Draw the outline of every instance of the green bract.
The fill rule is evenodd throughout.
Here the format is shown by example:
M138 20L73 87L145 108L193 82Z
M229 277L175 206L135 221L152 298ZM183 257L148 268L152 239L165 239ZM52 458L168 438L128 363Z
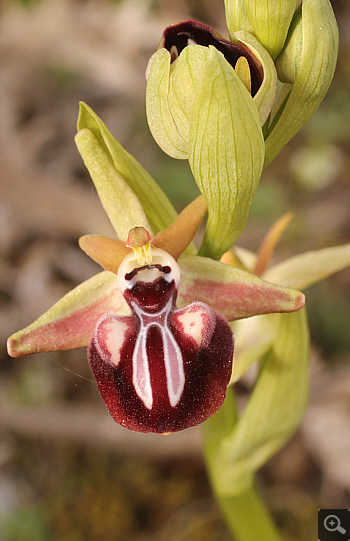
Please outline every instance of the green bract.
M226 21L230 34L231 39L234 39L234 33L239 30L246 30L255 36L274 59L278 56L285 42L290 23L299 0L275 0L272 2L269 0L225 0Z
M306 309L289 314L272 314L259 316L234 322L232 326L235 337L235 364L233 370L232 383L238 380L255 361L259 361L259 371L253 391L241 415L239 415L234 402L233 394L228 393L223 408L204 424L205 443L205 454L214 489L225 512L226 505L239 512L239 502L245 493L252 495L254 474L271 456L287 442L297 427L306 405L308 393L309 349L309 336ZM306 253L291 258L266 271L262 277L285 286L303 288L307 287L348 266L350 262L350 244ZM237 253L246 267L252 269L256 264L254 254L238 249ZM258 533L252 525L252 538L259 538ZM257 502L248 502L253 506ZM239 524L233 526L239 528Z
M210 47L209 57L191 113L189 141L189 162L199 189L207 199L209 210L209 216L204 240L200 253L218 259L234 244L245 225L252 199L258 185L263 165L264 155L264 144L258 112L247 90L236 73L220 53L214 47Z
M248 487L255 472L279 449L285 444L297 427L306 406L308 392L309 336L305 309L293 314L275 315L276 336L273 342L260 361L261 371L251 396L240 418L231 424L231 430L221 440L217 438L215 443L211 442L212 432L210 423L220 424L214 416L204 425L209 434L207 440L207 457L216 491L222 496L229 496L240 492ZM216 415L223 417L225 405Z

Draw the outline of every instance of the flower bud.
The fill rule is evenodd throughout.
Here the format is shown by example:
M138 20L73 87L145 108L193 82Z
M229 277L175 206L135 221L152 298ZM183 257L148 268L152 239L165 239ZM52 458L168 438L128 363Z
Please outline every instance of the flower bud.
M302 18L302 9L301 5L296 12L291 24L285 45L283 50L277 59L275 63L279 80L284 83L294 83L298 70L301 58L303 37Z
M267 0L225 0L226 19L231 38L232 40L235 32L240 30L244 30L249 32L255 36L269 53L274 60L277 57L284 45L291 20L299 0L275 0L272 3Z
M155 140L166 153L175 158L186 159L187 155L191 114L196 101L198 91L207 77L210 45L222 53L231 70L236 72L259 111L261 123L264 123L271 109L274 98L277 78L273 63L267 52L255 38L246 32L237 32L234 43L221 38L211 27L192 20L173 25L165 29L158 51L151 57L146 74L148 78L146 101L148 123Z
M265 165L271 162L285 145L299 130L316 110L327 92L333 77L337 58L338 44L338 29L332 8L329 0L303 0L300 8L295 13L284 48L276 62L279 79L285 83L271 113L270 126L265 130L266 138L266 150Z

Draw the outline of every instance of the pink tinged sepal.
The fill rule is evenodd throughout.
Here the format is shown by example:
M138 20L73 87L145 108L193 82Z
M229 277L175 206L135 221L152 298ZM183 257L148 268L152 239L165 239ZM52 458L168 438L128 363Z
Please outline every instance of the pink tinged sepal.
M265 314L277 312L291 312L301 309L305 303L305 296L298 291L273 284L262 279L250 273L230 265L199 256L182 255L178 261L181 269L182 279L179 291L179 305L183 306L195 300L205 302L217 310L230 321Z
M178 283L176 273L172 276L176 262L171 261L171 272L164 266L165 274L149 282L138 281L132 276L133 283L125 289L124 294L132 310L131 316L105 315L97 323L89 348L89 361L101 395L113 419L126 428L141 432L170 433L199 424L216 412L223 403L232 371L233 343L232 331L224 318L205 304L196 302L181 310L176 309L175 304Z
M8 352L13 357L19 357L30 354L41 352L73 349L83 347L88 345L97 322L104 313L126 313L128 308L122 294L119 290L116 277L113 273L105 271L96 275L78 286L66 295L46 312L30 325L14 334L8 340Z

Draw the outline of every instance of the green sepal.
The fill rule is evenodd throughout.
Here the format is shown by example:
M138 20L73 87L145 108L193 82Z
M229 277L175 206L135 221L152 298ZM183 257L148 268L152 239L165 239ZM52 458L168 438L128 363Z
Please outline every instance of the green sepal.
M292 257L269 269L264 275L264 279L280 284L286 287L292 287L298 289L303 289L320 281L350 265L350 244L342 245L308 252Z
M283 112L286 105L293 85L285 82L280 90L272 107L270 115L263 128L264 137L265 141L269 135L273 130L278 122Z
M294 16L290 27L285 45L282 52L276 60L276 67L279 80L284 83L294 83L297 73L301 58L303 43L302 5L300 5Z
M291 34L288 38L286 45L286 58L283 50L276 64L283 67L282 78L294 78L293 84L287 100L281 103L282 111L277 110L275 114L279 116L277 123L271 116L269 132L266 142L266 149L265 166L273 160L292 137L298 132L318 107L327 92L333 77L336 64L338 47L338 29L332 8L329 0L303 0L301 7L302 11L301 21L291 25ZM301 46L293 36L294 31L298 39L302 39ZM285 67L286 62L290 63L289 70ZM297 11L295 17L299 20L300 15ZM302 30L298 27L302 24Z
M77 127L79 131L86 128L91 131L98 141L101 148L105 154L113 164L117 173L122 176L125 181L137 197L142 207L154 234L170 225L177 218L177 213L164 193L152 177L115 139L98 116L93 111L89 106L81 102Z
M147 85L146 100L147 117L150 129L154 138L163 151L175 158L186 159L189 130L189 122L192 104L197 89L201 74L209 54L209 48L199 45L189 45L183 49L174 62L170 63L170 53L164 48L157 51L150 61Z
M133 191L125 181L123 176L116 170L109 154L90 130L85 128L79 131L75 138L75 142L94 183L102 204L110 219L119 239L125 241L127 240L130 229L138 226L142 226L152 234L147 218L137 197Z
M187 138L181 126L178 126L174 119L168 98L169 93L171 56L168 50L161 48L154 54L150 60L147 79L146 100L146 108L147 118L150 130L155 140L162 150L170 156L179 159L187 159Z
M84 282L68 293L48 310L30 325L12 335L8 340L8 352L13 358L40 352L74 349L87 346L90 342L93 331L99 318L107 313L119 314L121 315L129 313L127 304L118 288L116 275L107 271L103 271Z
M238 76L220 52L210 45L210 53L191 111L189 139L189 161L196 183L208 202L209 215L204 239L199 254L217 259L232 246L240 234L245 224L254 193L258 185L264 158L264 144L258 111L251 96Z

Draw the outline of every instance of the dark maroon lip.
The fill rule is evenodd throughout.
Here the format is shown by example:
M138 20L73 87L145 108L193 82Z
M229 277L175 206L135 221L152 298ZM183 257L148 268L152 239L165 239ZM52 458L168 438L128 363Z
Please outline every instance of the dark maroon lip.
M200 45L209 47L211 45L221 52L234 69L239 58L243 56L247 59L251 73L252 89L252 97L256 94L262 84L263 74L263 70L260 63L251 52L248 47L241 43L234 43L222 37L215 32L213 28L203 23L193 20L188 20L167 27L164 31L161 42L161 46L165 48L170 52L171 48L175 46L179 54L188 44L189 39Z
M232 372L233 338L231 329L227 321L203 303L194 303L179 311L173 303L165 317L159 319L133 310L130 316L106 315L96 326L89 348L89 362L102 397L110 413L116 422L129 429L141 432L168 433L175 432L199 424L216 412L223 403ZM193 338L193 325L199 325L201 337L200 342ZM115 335L122 339L114 340ZM152 399L145 402L144 397ZM167 299L163 298L163 307Z
M147 312L154 313L164 308L171 296L173 297L173 302L175 302L177 294L176 286L174 280L167 282L161 275L152 282L137 281L131 289L126 289L123 296L131 307L133 302Z

